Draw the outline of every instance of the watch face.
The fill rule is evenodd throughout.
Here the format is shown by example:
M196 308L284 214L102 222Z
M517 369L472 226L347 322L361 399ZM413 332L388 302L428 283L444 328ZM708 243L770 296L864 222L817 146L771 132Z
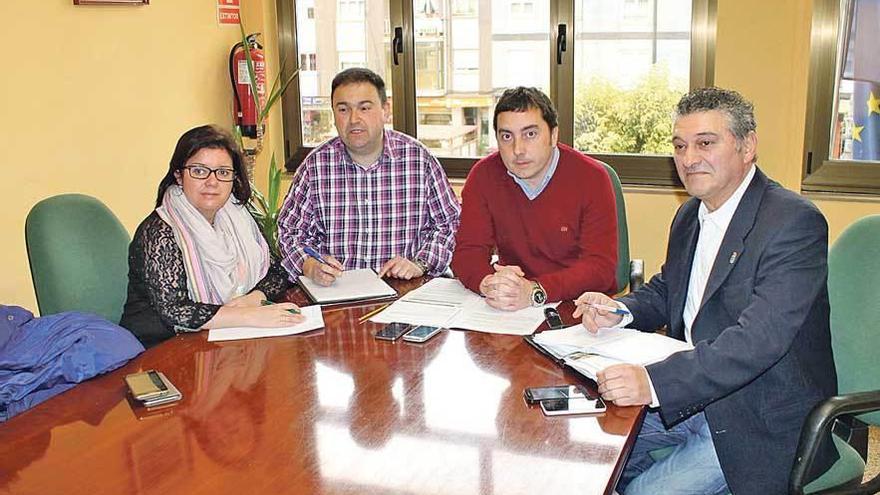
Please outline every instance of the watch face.
M536 287L533 291L532 295L533 303L536 305L543 305L546 301L546 293L540 288Z

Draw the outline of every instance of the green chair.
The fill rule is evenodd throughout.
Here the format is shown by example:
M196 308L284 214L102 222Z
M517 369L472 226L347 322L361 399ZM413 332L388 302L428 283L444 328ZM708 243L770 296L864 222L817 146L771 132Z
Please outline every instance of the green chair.
M64 194L40 201L30 211L26 219L25 233L28 256L39 312L44 315L73 310L97 314L115 323L119 322L127 293L128 273L127 254L130 237L113 212L97 199L79 194Z
M615 196L618 226L618 262L616 275L617 281L616 293L621 293L629 286L631 292L644 284L643 259L630 260L629 242L625 200L620 180L615 170L606 163L602 162L608 174L613 186Z
M841 458L827 471L818 478L805 486L805 479L823 434L840 422L845 422L857 415L859 420L875 426L880 425L880 383L880 364L875 353L880 347L880 305L877 301L876 291L880 284L880 214L859 219L845 230L830 249L828 264L828 285L831 310L831 332L839 394L817 405L809 415L802 430L795 464L790 481L790 492L794 494L811 493L874 493L880 490L880 475L860 486L866 464L859 453L834 432L833 439Z

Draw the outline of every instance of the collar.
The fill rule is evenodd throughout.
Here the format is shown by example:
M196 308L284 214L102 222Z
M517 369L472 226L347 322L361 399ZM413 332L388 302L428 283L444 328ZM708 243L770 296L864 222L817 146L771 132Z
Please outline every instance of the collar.
M550 158L549 167L545 174L545 175L541 182L537 187L533 188L524 180L515 175L508 170L507 173L520 187L529 200L534 200L543 192L552 178L558 166L560 156L560 152L558 146L554 146L553 152Z
M756 171L756 167L754 163L738 187L731 196L719 208L714 211L710 212L705 204L701 201L698 212L698 216L701 226L705 220L708 220L726 229L730 222L744 194L755 175Z
M344 158L344 161L357 169L368 172L372 171L379 167L382 163L396 160L398 157L392 142L394 137L389 129L383 129L383 143L382 150L376 161L368 166L362 166L353 160L341 138L337 136L335 139L335 145Z

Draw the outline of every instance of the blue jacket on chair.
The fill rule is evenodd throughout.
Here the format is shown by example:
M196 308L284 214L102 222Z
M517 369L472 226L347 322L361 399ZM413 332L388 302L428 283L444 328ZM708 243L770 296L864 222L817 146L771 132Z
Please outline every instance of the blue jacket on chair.
M24 308L0 305L0 423L72 387L77 383L117 368L145 350L130 332L96 315L74 312L66 312L38 318Z

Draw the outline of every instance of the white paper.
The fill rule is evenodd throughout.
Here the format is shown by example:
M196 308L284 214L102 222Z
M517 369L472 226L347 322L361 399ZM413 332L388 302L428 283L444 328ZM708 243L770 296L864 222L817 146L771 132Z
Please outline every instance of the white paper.
M556 357L564 359L566 363L591 378L595 379L595 373L613 364L626 363L645 365L662 361L675 352L692 349L691 344L656 333L644 332L634 329L600 328L596 334L591 333L580 324L559 330L544 332L535 336L534 341Z
M299 276L299 282L307 291L316 303L325 303L377 298L397 295L396 291L378 276L376 272L371 269L345 270L330 286L325 287L317 284L307 277Z
M300 308L305 319L303 322L289 327L268 328L246 327L234 327L215 329L209 329L208 340L210 342L281 336L292 335L306 332L324 327L323 317L320 305L313 305Z
M370 318L370 321L382 323L400 322L415 325L423 325L445 327L455 318L461 310L461 307L449 306L438 306L421 303L399 300L379 313Z
M427 325L503 334L524 335L532 334L544 321L544 307L555 307L558 303L512 311L497 310L489 306L481 296L472 292L455 279L436 278L408 293L399 300L378 314L371 317L370 321L380 323L401 322L416 325Z

